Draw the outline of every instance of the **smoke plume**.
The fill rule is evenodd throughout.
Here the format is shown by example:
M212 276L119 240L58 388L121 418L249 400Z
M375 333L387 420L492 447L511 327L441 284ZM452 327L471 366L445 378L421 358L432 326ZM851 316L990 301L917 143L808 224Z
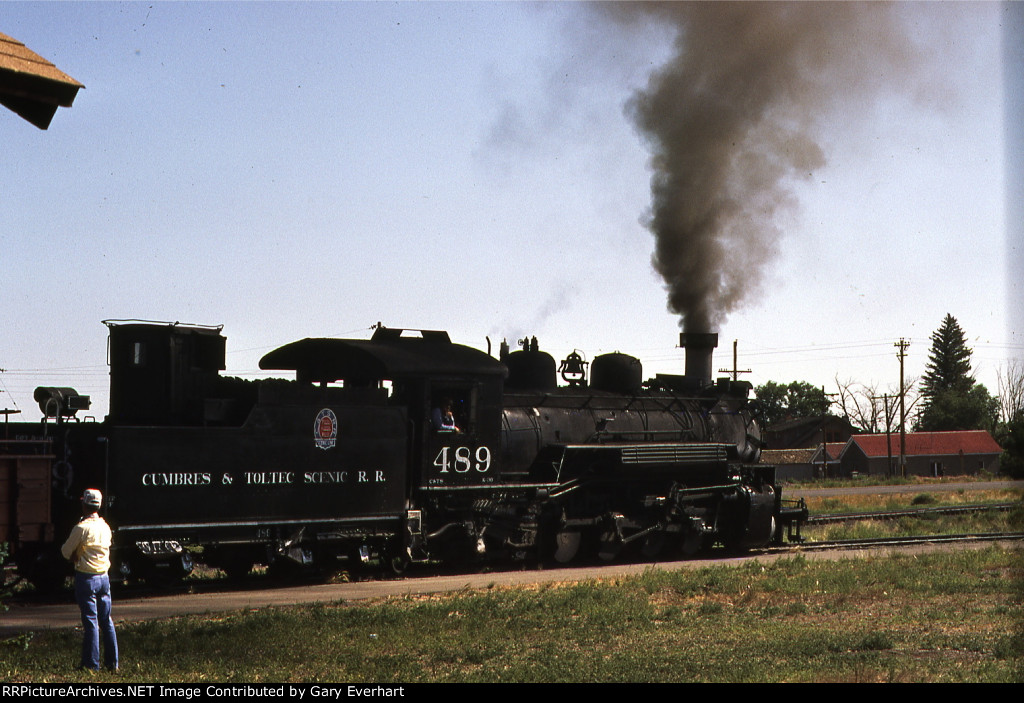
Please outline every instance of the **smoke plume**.
M899 29L898 4L824 3L696 3L602 3L601 8L625 26L642 19L671 23L676 29L675 54L628 103L627 112L652 149L652 201L647 224L657 240L652 262L667 284L669 308L681 316L680 326L689 331L712 331L735 309L759 290L764 269L776 254L780 237L779 216L796 208L793 185L827 163L821 135L836 127L840 116L868 103L882 87L907 81L914 56L910 43Z

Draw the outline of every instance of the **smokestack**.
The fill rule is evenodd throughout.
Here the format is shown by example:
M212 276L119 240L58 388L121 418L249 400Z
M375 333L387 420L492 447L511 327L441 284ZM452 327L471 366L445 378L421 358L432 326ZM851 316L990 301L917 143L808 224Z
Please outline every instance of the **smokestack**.
M685 375L688 380L702 387L711 384L713 371L712 360L713 351L718 345L718 333L681 332L680 337L680 346L685 349Z

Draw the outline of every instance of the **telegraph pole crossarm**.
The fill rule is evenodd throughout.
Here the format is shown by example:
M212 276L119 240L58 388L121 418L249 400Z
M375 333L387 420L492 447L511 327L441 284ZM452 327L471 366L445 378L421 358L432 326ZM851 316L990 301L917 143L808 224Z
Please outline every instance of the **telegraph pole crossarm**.
M9 439L9 419L10 415L15 414L20 414L22 410L14 409L0 409L0 414L4 415L4 426L5 430L4 435L4 440Z
M0 412L4 417L4 438L5 440L9 439L9 429L10 415L15 414L21 414L21 409L15 409L3 408ZM6 369L0 367L0 373L5 373ZM4 392L2 389L0 393Z
M733 347L733 369L719 369L719 373L728 373L732 375L732 381L738 381L738 375L742 373L752 373L751 369L743 370L738 370L738 356L737 352L738 340L734 340Z

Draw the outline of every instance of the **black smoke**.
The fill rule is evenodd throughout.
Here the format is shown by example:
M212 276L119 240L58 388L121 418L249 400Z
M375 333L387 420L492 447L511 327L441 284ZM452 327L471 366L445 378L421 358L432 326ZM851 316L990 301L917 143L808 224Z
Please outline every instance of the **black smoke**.
M666 282L669 309L681 316L680 325L687 331L717 330L728 314L760 290L765 269L779 249L781 215L793 212L797 204L793 186L827 164L823 136L841 124L844 113L862 109L883 87L904 84L913 73L916 52L903 30L898 3L620 3L599 5L624 28L646 19L669 23L677 30L674 55L628 103L627 112L652 149L652 201L647 223L657 242L651 262Z

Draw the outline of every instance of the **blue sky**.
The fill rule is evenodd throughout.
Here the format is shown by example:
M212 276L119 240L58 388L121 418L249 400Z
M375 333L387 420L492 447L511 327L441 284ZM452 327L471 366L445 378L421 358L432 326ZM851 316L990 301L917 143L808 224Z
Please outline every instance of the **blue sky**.
M615 349L641 357L647 373L681 371L677 316L667 310L663 282L650 266L654 242L643 221L650 204L650 154L624 107L671 54L675 28L651 21L617 23L587 3L67 3L0 4L0 31L23 42L87 86L44 132L6 111L1 113L0 278L5 313L0 348L0 407L19 407L27 420L38 416L30 395L36 385L69 385L93 396L98 415L106 410L106 319L135 318L225 325L230 374L253 376L261 356L277 345L308 336L368 336L371 324L448 330L456 341L480 347L533 334L559 359L575 348L592 357ZM924 49L921 73L875 100L856 106L820 134L827 164L793 186L797 206L781 215L778 251L765 265L763 289L722 323L716 367L730 366L735 338L750 382L803 380L832 387L834 376L888 386L899 381L894 341L909 338L908 376L923 373L931 333L950 312L969 335L978 378L994 392L996 369L1024 352L1024 340L1012 333L1007 233L1002 61L1003 5L927 3L903 7L913 41Z

